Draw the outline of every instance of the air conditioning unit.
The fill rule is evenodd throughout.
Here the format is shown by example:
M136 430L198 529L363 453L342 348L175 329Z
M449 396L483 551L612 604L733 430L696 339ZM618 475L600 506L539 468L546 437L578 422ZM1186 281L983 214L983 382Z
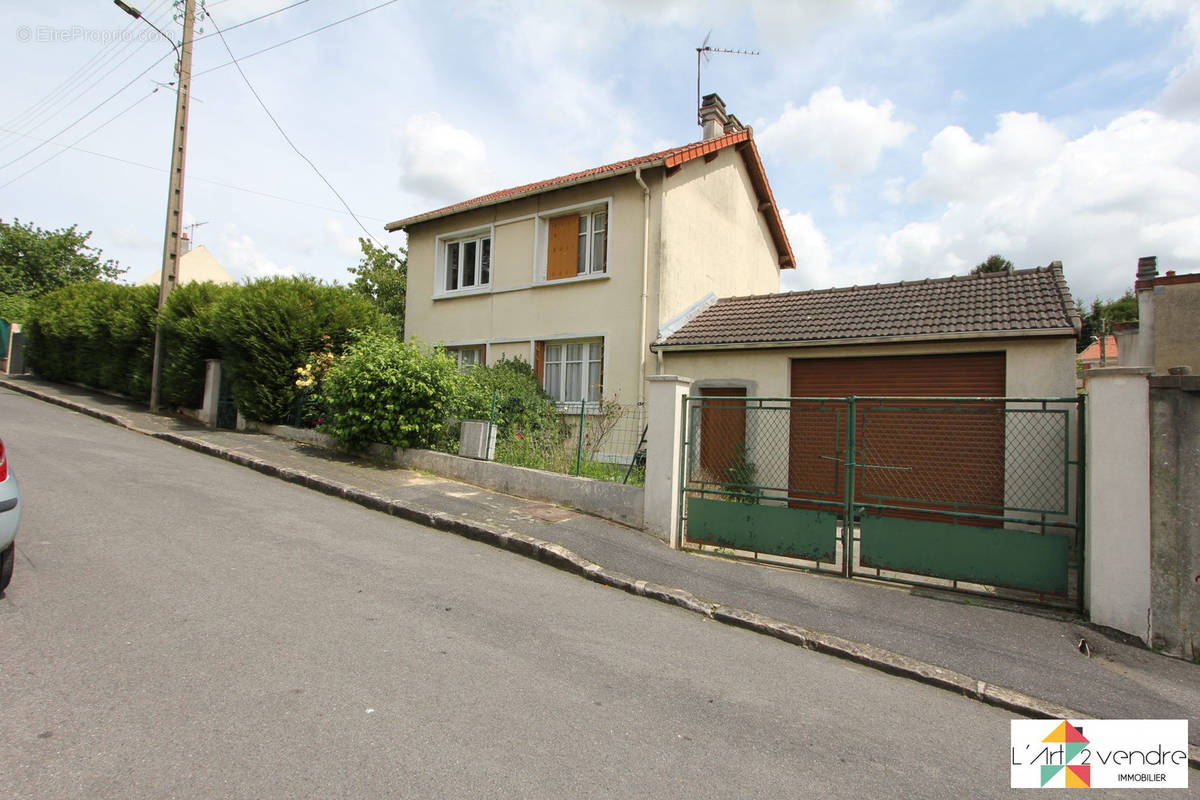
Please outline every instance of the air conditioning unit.
M466 420L461 422L459 455L466 457L484 460L493 460L496 440L496 428L489 421L475 420Z

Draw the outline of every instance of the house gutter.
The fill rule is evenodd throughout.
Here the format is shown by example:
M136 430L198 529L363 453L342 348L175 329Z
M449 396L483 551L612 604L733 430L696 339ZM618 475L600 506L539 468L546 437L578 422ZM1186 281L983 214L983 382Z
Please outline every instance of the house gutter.
M643 405L645 401L645 391L647 340L648 272L649 225L650 221L650 191L641 174L641 166L636 166L634 173L634 178L641 188L643 193L644 218L643 223L642 275L640 330L638 395L638 404Z

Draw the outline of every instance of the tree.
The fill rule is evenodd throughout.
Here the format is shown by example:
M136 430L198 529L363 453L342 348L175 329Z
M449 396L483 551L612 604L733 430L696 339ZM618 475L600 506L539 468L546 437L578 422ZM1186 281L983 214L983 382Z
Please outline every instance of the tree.
M1014 268L1013 263L999 254L992 254L984 261L975 266L971 271L970 275L976 275L988 273L1005 272L1012 272Z
M1114 300L1103 301L1098 298L1092 301L1090 310L1081 314L1081 330L1077 340L1077 352L1081 352L1094 340L1111 331L1111 324L1117 322L1129 322L1138 320L1138 304L1136 296L1132 290L1127 290L1123 296Z
M407 280L407 251L402 247L397 254L385 246L377 246L368 239L359 237L359 242L363 254L360 263L348 269L355 277L350 289L370 299L391 322L398 337L403 339L405 316L405 304Z
M80 233L75 225L57 230L44 230L28 223L23 224L15 217L10 224L0 219L0 295L28 297L33 298L70 284L98 280L113 280L126 271L113 259L101 260L102 251L87 244L91 231Z

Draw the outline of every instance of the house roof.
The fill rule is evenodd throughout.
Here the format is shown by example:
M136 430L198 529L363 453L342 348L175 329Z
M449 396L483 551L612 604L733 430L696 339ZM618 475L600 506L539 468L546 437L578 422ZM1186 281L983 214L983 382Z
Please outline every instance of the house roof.
M843 342L856 340L945 339L1038 334L1075 335L1081 320L1057 261L1047 267L879 285L725 298L705 308L678 329L652 346L656 350L692 349L716 346L765 347Z
M562 188L631 173L640 168L665 167L668 173L697 158L708 156L727 147L734 147L743 157L764 218L779 256L779 268L794 268L795 260L750 129L746 128L716 138L689 144L537 182L498 191L386 224L387 231L394 231L455 214Z
M1101 359L1101 340L1099 339L1093 342L1078 355L1078 359L1085 362L1095 362L1099 363ZM1103 338L1105 359L1111 361L1115 364L1118 357L1118 345L1116 337L1112 335L1107 335Z

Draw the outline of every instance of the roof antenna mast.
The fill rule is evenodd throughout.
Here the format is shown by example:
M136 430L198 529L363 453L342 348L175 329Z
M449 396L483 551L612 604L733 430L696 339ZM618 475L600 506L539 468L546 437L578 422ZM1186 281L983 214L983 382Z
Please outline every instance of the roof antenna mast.
M701 56L706 63L711 60L710 54L716 53L755 56L760 55L758 51L741 50L718 48L709 45L711 34L711 29L706 36L701 46L696 48L697 57L696 66L697 75L696 86L696 98L697 120L698 125L704 126L700 116L701 94Z

